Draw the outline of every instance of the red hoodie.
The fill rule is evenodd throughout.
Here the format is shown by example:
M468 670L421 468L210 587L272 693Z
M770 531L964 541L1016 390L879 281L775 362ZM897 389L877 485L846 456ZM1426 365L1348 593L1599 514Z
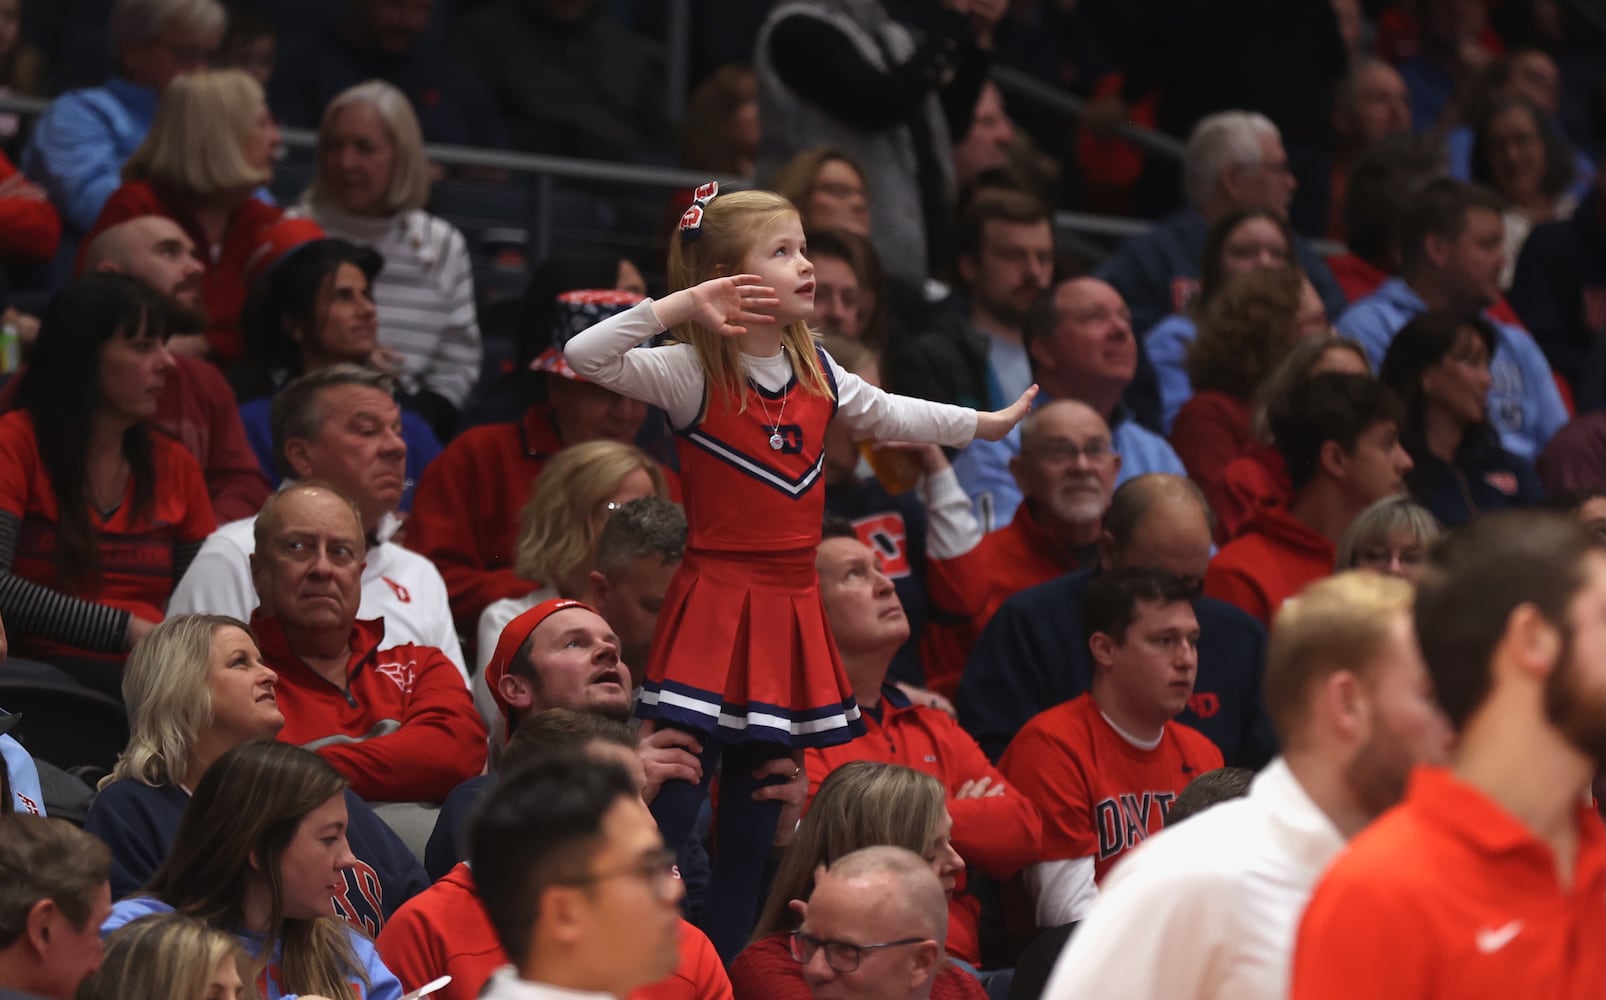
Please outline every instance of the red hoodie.
M385 628L382 619L354 622L345 692L322 678L291 651L280 621L260 614L251 621L266 663L278 673L277 698L286 723L278 738L316 751L350 781L353 791L365 800L441 802L459 783L484 771L487 733L456 666L437 648L404 644L380 650Z
M494 971L509 961L475 892L473 876L467 863L459 863L435 884L406 903L389 919L375 943L382 960L407 990L415 990L443 974L450 974L453 981L434 996L440 1000L474 1000ZM680 920L680 961L673 974L658 983L632 991L625 1000L732 1000L731 985L717 953L704 933Z
M1260 510L1248 523L1242 536L1222 548L1210 562L1205 577L1205 594L1232 603L1266 625L1285 600L1293 596L1310 583L1332 574L1336 555L1332 542L1282 509L1268 508Z

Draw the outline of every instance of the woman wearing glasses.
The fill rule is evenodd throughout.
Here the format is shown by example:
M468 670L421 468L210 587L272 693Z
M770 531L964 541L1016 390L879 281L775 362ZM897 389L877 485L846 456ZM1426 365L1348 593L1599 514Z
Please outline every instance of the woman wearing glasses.
M301 1000L398 1000L404 991L364 934L330 914L330 899L344 892L343 870L357 863L346 840L345 780L317 755L287 744L262 741L229 750L208 769L196 787L168 857L140 894L116 904L102 928L103 935L145 915L175 911L233 934L264 968L257 981L265 1000L299 996Z
M904 767L861 761L843 765L824 779L779 868L750 945L731 963L730 974L735 1000L811 1000L803 975L803 964L823 943L796 934L801 919L791 903L808 899L813 892L816 871L861 848L884 845L902 847L921 855L936 873L946 894L952 895L965 864L948 840L953 825L946 809L944 789L936 779ZM977 979L950 963L938 975L931 991L931 1000L980 1000L986 995ZM828 963L838 972L851 973L865 956L865 948L826 944Z

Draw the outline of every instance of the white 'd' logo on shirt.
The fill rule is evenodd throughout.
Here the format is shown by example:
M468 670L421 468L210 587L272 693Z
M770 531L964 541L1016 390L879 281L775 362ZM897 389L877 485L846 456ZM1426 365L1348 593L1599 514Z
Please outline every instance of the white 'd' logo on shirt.
M1476 934L1476 945L1479 951L1484 954L1492 954L1502 949L1514 939L1523 929L1523 920L1514 920L1498 928L1483 928L1478 930Z
M409 661L405 664L393 662L376 664L375 671L396 683L404 695L410 694L416 678L416 674L414 669L416 661Z

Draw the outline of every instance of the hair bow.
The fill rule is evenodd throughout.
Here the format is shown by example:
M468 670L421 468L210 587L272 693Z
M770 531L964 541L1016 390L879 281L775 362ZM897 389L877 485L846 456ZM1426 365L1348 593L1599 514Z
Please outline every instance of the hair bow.
M679 224L679 228L683 242L695 241L701 234L705 207L717 196L719 189L718 181L711 181L695 189L692 204L682 215Z

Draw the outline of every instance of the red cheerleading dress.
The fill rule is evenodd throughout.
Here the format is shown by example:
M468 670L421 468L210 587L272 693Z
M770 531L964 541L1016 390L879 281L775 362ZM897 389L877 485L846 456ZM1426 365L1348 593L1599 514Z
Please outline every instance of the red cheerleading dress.
M865 731L820 600L815 562L824 511L824 430L836 411L835 384L832 399L810 394L793 379L779 394L746 383L744 411L711 391L697 422L677 432L683 499L689 527L686 552L666 594L637 708L638 716L688 728L730 743L760 740L797 748L844 744ZM832 370L822 355L828 380Z

